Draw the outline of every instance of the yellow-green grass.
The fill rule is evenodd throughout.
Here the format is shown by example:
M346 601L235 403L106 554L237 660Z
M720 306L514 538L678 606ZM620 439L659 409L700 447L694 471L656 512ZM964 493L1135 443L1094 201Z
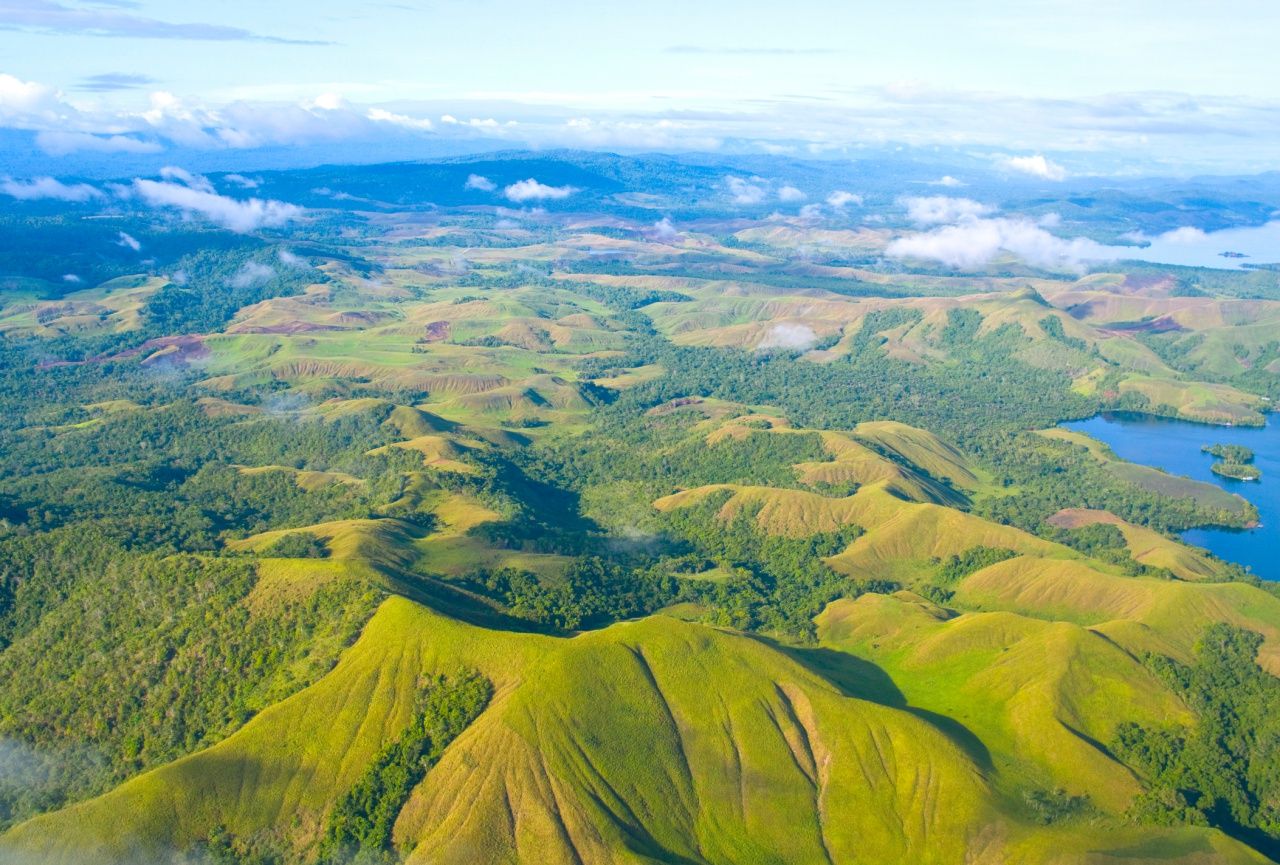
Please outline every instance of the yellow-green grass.
M927 473L923 474L911 466L906 454L922 458L937 470L942 460L936 459L927 451L906 445L918 434L926 441L943 444L928 433L900 424L866 424L868 435L863 439L897 456L902 462L894 462L850 434L792 428L786 418L762 411L725 419L716 413L696 427L699 431L710 429L706 436L707 445L714 445L726 439L741 439L766 431L771 434L784 435L806 434L819 436L828 459L796 464L797 480L807 485L866 485L879 484L898 497L912 501L951 505L964 504L965 498ZM967 470L948 463L943 467L964 478L971 477ZM886 446L885 441L898 445L897 449ZM861 425L856 433L861 438Z
M182 849L222 828L240 837L274 830L303 855L312 850L329 809L409 723L421 677L473 669L492 680L497 692L487 711L450 746L412 794L395 825L395 839L413 863L525 862L530 863L806 863L1103 862L1109 851L1143 847L1152 862L1262 862L1210 830L1141 829L1110 823L1043 829L1003 811L1003 800L968 751L919 713L859 699L780 650L753 639L661 616L567 639L490 631L458 623L399 597L387 600L334 670L310 687L266 710L226 740L204 751L135 778L105 796L29 821L0 838L0 853L37 865L130 863Z
M28 851L41 862L131 862L187 846L223 825L238 835L278 827L302 845L313 841L323 813L359 778L382 745L395 740L409 722L421 675L476 668L502 689L509 689L544 641L534 636L510 637L496 632L476 640L476 632L397 597L384 603L355 646L344 655L338 666L318 683L262 713L222 744L134 779L109 795L28 823L6 836L0 844Z
M1168 406L1175 410L1177 416L1188 420L1227 425L1237 424L1261 426L1266 422L1262 413L1268 405L1262 397L1242 391L1229 385L1198 382L1186 382L1164 377L1130 375L1119 384L1119 391L1121 395L1136 393L1146 397L1153 408Z
M424 466L439 470L467 474L474 473L475 469L463 460L467 453L481 448L481 442L462 440L446 436L429 434L418 436L409 440L374 449L368 453L372 455L383 454L393 449L414 451L422 455Z
M666 370L660 365L650 364L626 370L618 374L594 380L594 384L616 390L623 390L661 378L666 374Z
M1243 583L1197 583L1141 577L1120 577L1100 571L1081 561L1044 559L1022 556L988 567L966 578L957 588L955 602L967 609L1006 610L1036 617L1067 621L1097 628L1134 653L1155 649L1189 659L1191 647L1208 625L1224 621L1262 633L1266 640L1259 654L1259 664L1280 676L1280 599L1263 590Z
M897 456L924 471L934 478L947 481L958 488L972 491L983 485L985 479L982 471L975 462L956 448L929 431L890 421L860 423L853 431L858 438Z
M1141 789L1136 779L1104 749L1113 738L1117 724L1127 720L1145 724L1191 723L1187 708L1137 660L1104 637L1076 624L1039 620L1005 612L965 614L954 618L918 596L901 593L893 596L873 595L833 603L817 619L821 644L866 658L884 668L907 705L946 717L977 737L990 755L1000 783L1012 796L1025 789L1063 789L1074 795L1088 795L1093 805L1111 814L1121 816Z
M339 559L291 559L261 558L258 563L258 578L244 602L255 615L270 616L282 603L309 598L316 590L334 581L348 578L366 582L377 582L376 576L369 566L360 561Z
M1074 552L1015 528L997 524L945 506L903 500L881 483L861 487L853 496L832 499L808 491L732 485L709 485L661 498L653 504L661 512L692 505L725 490L731 494L717 515L726 522L745 510L757 509L756 524L766 533L795 537L805 537L855 524L866 532L845 550L825 561L835 570L863 578L899 579L913 582L932 571L932 560L958 554L979 546L1010 549L1029 554L1074 557Z
M331 555L336 559L364 561L390 570L397 570L409 567L416 560L415 543L418 530L404 522L394 519L355 519L329 522L299 528L275 530L254 535L244 539L228 541L229 549L262 552L268 550L285 536L298 532L313 534L324 541Z
M1106 511L1085 509L1065 509L1046 520L1052 525L1063 528L1073 529L1096 524L1115 525L1123 535L1130 554L1136 561L1151 567L1165 569L1182 579L1191 580L1214 579L1224 576L1227 570L1224 564L1195 549L1147 528L1133 525Z
M571 561L571 557L504 549L490 546L469 532L482 524L499 520L501 516L470 496L458 494L436 495L423 501L440 522L437 531L417 541L415 547L417 566L422 572L446 578L458 578L481 568L494 569L508 567L531 572L548 579L560 576Z
M278 472L292 475L297 486L305 491L312 492L336 483L352 486L363 486L366 482L347 473L303 470L290 467L274 466L244 467L239 468L240 473L246 475L258 475Z
M135 411L139 410L144 407L130 399L114 399L90 404L84 406L85 410L96 413L107 414Z
M166 284L165 279L136 276L116 279L96 287L66 294L57 300L11 299L0 309L0 334L6 333L25 336L52 337L67 335L85 336L103 333L119 333L137 329L142 323L143 309L152 295Z

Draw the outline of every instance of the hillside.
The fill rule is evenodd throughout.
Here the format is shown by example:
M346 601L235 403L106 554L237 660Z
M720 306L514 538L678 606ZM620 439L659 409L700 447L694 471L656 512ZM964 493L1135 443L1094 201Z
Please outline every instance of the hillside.
M143 861L226 828L242 838L270 830L281 812L293 814L284 842L304 847L314 842L326 811L371 758L378 742L395 737L406 723L415 680L425 674L471 667L495 682L494 702L415 789L395 825L396 841L418 851L408 861L466 861L537 857L542 861L662 861L727 862L764 857L778 861L950 861L977 854L975 861L1104 861L1106 850L1075 848L1065 836L1004 813L975 757L924 718L843 693L836 685L764 644L701 627L659 618L565 641L506 636L458 625L404 601L388 601L336 669L313 687L269 710L219 746L145 775L98 800L25 824L3 837L0 848L50 862ZM1115 849L1148 849L1162 861L1189 861L1175 851L1215 851L1219 862L1260 861L1209 832L1116 829ZM590 733L600 728L617 732L603 741ZM791 816L784 826L773 819L780 808Z

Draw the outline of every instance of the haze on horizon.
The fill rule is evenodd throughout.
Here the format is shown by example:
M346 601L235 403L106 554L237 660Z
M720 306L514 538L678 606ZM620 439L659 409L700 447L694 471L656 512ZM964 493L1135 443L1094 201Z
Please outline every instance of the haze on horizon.
M1258 0L1228 0L1224 3L1076 0L869 3L803 0L788 5L675 2L534 5L507 0L399 0L351 7L332 0L200 3L171 0L0 0L0 128L33 137L39 151L75 172L76 156L159 155L191 151L247 152L264 148L348 147L353 160L392 140L427 155L485 149L567 147L629 151L775 153L815 157L843 156L870 147L944 148L973 158L1044 157L1061 172L1029 162L1030 174L1054 181L1056 174L1253 173L1280 166L1280 105L1271 68L1280 7Z

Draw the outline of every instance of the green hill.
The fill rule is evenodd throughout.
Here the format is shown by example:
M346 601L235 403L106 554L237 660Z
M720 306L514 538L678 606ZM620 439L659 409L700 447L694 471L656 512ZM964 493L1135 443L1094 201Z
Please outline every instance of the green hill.
M0 852L39 863L131 863L164 857L224 830L237 838L272 836L285 849L307 858L335 801L361 777L383 743L394 740L408 723L418 680L425 675L473 669L495 683L492 706L450 747L413 792L395 824L395 839L415 862L533 861L546 862L955 862L978 851L984 861L1099 862L1135 849L1160 862L1255 862L1257 857L1206 830L1141 830L1113 825L1102 838L1040 827L1005 804L969 743L917 713L856 697L779 651L753 639L660 617L566 640L497 633L459 624L399 598L387 601L337 667L319 682L260 715L221 744L134 779L104 797L25 823L0 838Z

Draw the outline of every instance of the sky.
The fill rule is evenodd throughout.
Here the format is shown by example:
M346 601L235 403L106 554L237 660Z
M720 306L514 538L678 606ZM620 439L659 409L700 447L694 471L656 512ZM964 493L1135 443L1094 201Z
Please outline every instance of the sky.
M546 2L507 0L389 0L361 3L326 0L0 0L0 128L30 130L45 153L72 159L78 153L159 153L184 149L231 150L404 139L455 146L581 147L623 150L758 152L832 157L870 146L899 144L1046 159L1077 173L1186 169L1242 173L1280 168L1280 75L1274 56L1280 5L1268 0L986 0L794 0L766 3L749 0Z

